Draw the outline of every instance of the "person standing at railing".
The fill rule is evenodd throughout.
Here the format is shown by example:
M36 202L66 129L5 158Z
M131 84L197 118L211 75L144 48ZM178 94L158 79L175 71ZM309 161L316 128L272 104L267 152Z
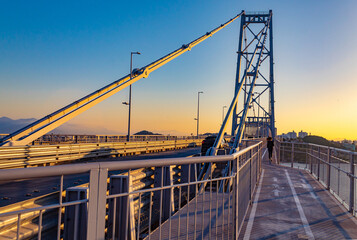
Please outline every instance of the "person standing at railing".
M272 156L274 144L272 137L268 137L267 140L267 147L269 155L269 159L270 161L272 160Z

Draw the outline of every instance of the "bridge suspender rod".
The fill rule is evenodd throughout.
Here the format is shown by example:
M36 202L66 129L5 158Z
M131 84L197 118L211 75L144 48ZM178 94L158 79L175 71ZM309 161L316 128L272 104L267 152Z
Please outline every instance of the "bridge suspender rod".
M118 80L62 108L13 133L1 139L0 146L8 146L25 145L35 140L45 134L58 127L69 120L123 89L128 86L134 83L142 78L146 78L152 72L184 53L191 50L195 46L227 26L241 16L244 12L243 10L241 13L218 27L189 43L184 45L176 50L140 69L132 74L132 79L130 79L130 73Z

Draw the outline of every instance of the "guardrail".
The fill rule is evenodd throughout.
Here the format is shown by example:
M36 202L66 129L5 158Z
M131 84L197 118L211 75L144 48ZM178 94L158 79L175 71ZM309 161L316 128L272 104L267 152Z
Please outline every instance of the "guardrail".
M0 213L1 222L11 219L12 227L2 232L2 237L12 237L16 239L26 239L32 237L54 239L142 239L167 239L181 237L191 234L196 238L202 235L205 229L196 226L196 221L200 217L199 223L206 221L210 237L229 238L239 234L248 207L252 199L253 192L260 175L261 169L262 141L232 155L143 160L133 161L88 163L21 169L10 169L0 170L0 181L18 181L22 179L47 178L57 176L60 186L60 190L54 198L55 202L39 204L35 207L26 207L22 209L14 209ZM213 172L204 180L197 178L199 172L205 163L220 165L229 165L229 173L225 178ZM85 173L89 175L89 186L85 185L64 189L63 181L66 176ZM34 230L31 236L25 234L25 230L21 226L30 221ZM207 221L207 216L214 218L217 221ZM220 192L219 187L222 182L224 187ZM66 190L65 199L61 193ZM189 224L189 218L191 218L193 224ZM120 175L112 172L121 171Z
M307 170L325 187L355 216L357 216L357 164L357 153L341 149L313 144L292 142L284 142L276 141L277 155L279 164L283 165Z
M70 144L48 145L31 146L11 147L0 147L0 169L9 168L14 168L38 166L53 165L60 163L83 159L95 158L107 156L120 156L134 154L154 152L178 149L189 147L201 146L201 139L185 139L181 140L151 141L139 142L141 141L131 142L119 142L87 144Z
M57 144L92 143L97 143L118 142L127 142L127 135L80 135L58 134L46 134L37 139L28 145L48 145ZM204 139L206 136L182 136L160 135L130 135L130 142L141 141L159 141L176 140L199 139Z

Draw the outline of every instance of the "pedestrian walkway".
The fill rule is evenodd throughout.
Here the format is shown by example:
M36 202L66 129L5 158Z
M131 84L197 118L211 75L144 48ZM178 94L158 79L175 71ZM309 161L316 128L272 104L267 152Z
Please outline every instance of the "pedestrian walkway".
M248 212L241 230L239 238L244 240L249 239L357 239L357 219L352 216L331 194L305 171L281 166L274 164L270 164L266 153L263 160L263 169L261 178L253 199L253 203Z

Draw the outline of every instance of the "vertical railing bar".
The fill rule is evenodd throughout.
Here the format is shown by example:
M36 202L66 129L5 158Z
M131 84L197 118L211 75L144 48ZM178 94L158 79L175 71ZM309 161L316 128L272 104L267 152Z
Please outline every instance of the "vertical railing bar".
M317 177L318 181L320 181L320 176L321 174L320 175L321 162L320 164L321 160L320 161L321 157L321 149L322 148L318 147L318 157L317 162L318 162Z
M337 170L338 174L338 178L337 191L337 195L340 196L340 169L341 165L340 167L340 161L338 161L338 172ZM343 200L341 197L342 201L343 201Z
M17 226L17 230L16 239L19 240L20 235L21 221L21 213L18 214Z
M41 238L42 228L42 219L43 215L42 217L43 213L43 210L40 210L39 218L38 229L38 238L39 240L43 239Z
M204 236L204 212L205 196L205 187L203 187L202 198L202 221L201 226L202 236L202 240ZM210 175L212 175L212 171L210 169Z
M215 235L217 240L218 232L218 226L217 228L218 222L218 192L219 180L216 180L216 215L215 228L215 232L216 234Z
M308 169L308 155L307 146L305 145L304 144L305 148L305 169Z
M138 220L137 235L137 240L139 240L140 232L140 227L141 221L140 223L141 211L141 198L142 194L140 191L139 195L139 199L138 212ZM171 207L171 204L170 205Z
M149 208L149 240L151 239L151 227L152 223L151 225L152 215L152 194L154 193L150 192L149 191L150 195Z
M224 202L225 202L224 199L225 201L224 196L224 190L222 193L222 239L224 239L224 209L225 211ZM224 189L224 185L223 186L223 191ZM223 182L224 183L224 180L222 180Z
M171 224L172 210L172 205L171 203L175 201L173 200L175 199L170 199L169 218L169 237L168 239L170 240L171 238L171 230L172 222ZM174 198L174 187L173 185L170 189L170 198L172 197ZM172 191L172 195L171 193Z
M161 167L161 181L160 198L160 208L158 209L160 209L159 213L160 211L159 218L159 239L161 239L161 229L162 231L161 227L162 223L161 224L162 220L162 209L163 195L163 191L162 186L163 188L163 183L164 171L165 171L164 167Z
M295 167L294 166L294 143L291 143L291 150L292 148L291 153L291 168Z
M209 198L209 220L210 218L209 225L209 240L211 240L212 231L211 230L212 220L211 222L212 216L211 212L212 204L212 174L210 174L210 191L209 195L210 193Z
M129 220L130 222L129 215L129 210L130 212L129 206L130 208L129 201L130 196L129 194L130 184L131 186L130 177L130 173L131 169L129 169L128 172L128 194L126 204L127 205L126 208L126 213L125 230L125 239L127 240L128 238L128 233L129 223L130 225Z
M74 240L78 239L77 238L78 232L79 212L79 205L77 204L73 207L75 207L75 213L74 228L73 236ZM80 193L78 190L77 195L77 199L80 199Z
M310 173L313 174L313 161L312 152L313 154L312 150L312 146L309 146L309 153L310 167Z
M282 160L284 163L285 157L285 151L284 146L285 145L281 146L282 150Z
M349 203L349 213L350 211L353 215L354 207L354 192L355 188L354 183L354 154L352 151L350 154L350 177L350 186Z
M195 206L194 221L194 239L196 239L196 233L197 229L196 225L197 217L197 200L198 196L197 195L198 191L197 176L197 169L195 172L195 182L196 180L195 189Z
M178 216L179 214L178 219L178 239L180 239L180 233L181 221L180 223L181 217L181 210L180 212L181 208L181 188L179 185L179 199L178 214L179 212Z
M112 238L115 239L115 235L116 219L116 212L117 198L114 198L113 201L113 221L112 225L113 223L112 228Z
M61 228L61 224L62 218L61 220L62 214L62 199L63 185L63 181L64 175L61 175L60 182L59 200L59 204L60 206L58 210L58 216L57 233L57 240L60 240Z
M230 185L229 183L228 190L228 214L227 218L228 228L228 239L231 239L229 238L230 232L230 216L231 202L231 198L230 200L231 194ZM231 163L229 167L229 174L231 178L232 175L232 164L234 163ZM232 177L231 179L230 177L229 182L231 182Z
M188 239L189 225L189 207L190 197L189 195L190 187L188 184L187 189L187 199L186 208L187 212L186 221L186 239ZM190 183L191 169L191 164L189 164L188 171L188 183Z

